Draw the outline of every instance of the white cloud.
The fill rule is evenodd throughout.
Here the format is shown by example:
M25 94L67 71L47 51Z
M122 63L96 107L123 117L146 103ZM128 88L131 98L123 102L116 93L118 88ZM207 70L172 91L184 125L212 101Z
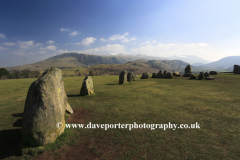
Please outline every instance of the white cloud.
M68 53L70 51L66 50L57 50L56 52L57 54Z
M135 37L133 38L129 39L132 41L137 39L137 37Z
M0 38L6 39L5 38L7 37L3 34L0 34Z
M7 48L0 46L0 51L8 50L10 48Z
M39 50L56 50L57 48L57 47L53 45L48 45L50 46L44 47L39 48Z
M156 43L156 40L155 40L150 43Z
M66 28L61 28L60 31L62 31L62 32L70 29Z
M35 47L38 47L43 45L41 43L37 43L36 45L35 43Z
M99 39L102 41L107 41L103 38Z
M127 32L122 35L119 34L113 35L108 39L114 41L120 39L118 40L123 40L120 42L129 42L129 39L126 37L124 37L130 34Z
M81 44L82 45L86 45L86 46L92 43L95 43L93 42L97 39L93 37L87 37L87 38L83 40L80 42L76 43L77 45Z
M123 36L126 36L130 34L127 32L123 34L125 35Z
M23 49L28 49L32 47L34 47L34 41L33 40L29 41L23 41L25 42L21 41L16 42L18 43L20 48Z
M6 43L1 43L7 46L12 46L16 44L17 43L4 42Z
M54 42L56 41L51 40L50 40L45 43L50 44L56 43Z
M78 51L82 53L93 54L104 55L114 53L126 53L125 51L125 47L124 45L114 44L108 44L108 45L96 48L86 50L80 51Z
M46 54L46 51L40 51L36 53L42 54Z
M72 36L75 36L79 34L79 32L75 31L69 34Z

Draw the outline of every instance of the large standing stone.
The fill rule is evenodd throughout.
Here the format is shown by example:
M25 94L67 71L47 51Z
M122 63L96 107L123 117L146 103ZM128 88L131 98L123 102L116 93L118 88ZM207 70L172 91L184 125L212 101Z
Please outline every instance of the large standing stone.
M119 76L119 84L123 84L127 83L127 72L125 70L121 72Z
M167 74L166 72L165 78L172 78L172 76L170 72L168 72Z
M189 65L187 65L185 69L185 73L184 73L183 77L190 77L191 73L192 75L191 66Z
M166 76L167 72L168 71L164 70L163 75Z
M148 79L150 76L148 72L144 72L142 75L141 79Z
M152 78L157 78L157 73L152 73Z
M30 144L35 146L39 146L54 142L58 136L64 132L65 126L65 112L68 106L68 111L72 110L69 104L68 105L68 100L64 88L64 84L62 78L62 71L55 67L51 67L44 72L37 80L32 83L28 91L27 97L26 99L21 130L22 140L24 144ZM59 121L62 127L58 129L56 125Z
M164 78L164 76L161 70L157 73L157 78Z
M209 74L212 75L217 75L217 72L215 71L210 71Z
M80 92L81 97L82 96L86 95L90 95L94 93L93 82L91 77L90 76L86 76L82 84L82 86Z
M135 81L139 80L139 77L136 75L135 74L133 80Z
M204 79L204 73L202 72L200 72L198 78L200 80Z
M128 83L129 81L133 81L134 80L134 76L133 72L129 72L127 75L127 79Z
M238 65L234 65L234 74L240 74L240 66Z

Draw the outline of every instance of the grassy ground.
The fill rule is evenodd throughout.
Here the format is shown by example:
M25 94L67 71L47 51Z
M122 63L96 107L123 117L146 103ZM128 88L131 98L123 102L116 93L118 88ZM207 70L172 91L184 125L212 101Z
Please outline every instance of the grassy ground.
M240 110L239 106L240 96L239 87L240 75L229 74L219 74L215 76L216 80L212 81L206 80L190 80L186 77L175 77L171 79L143 79L124 85L118 85L118 76L92 76L95 94L88 96L79 96L80 88L84 77L69 77L63 78L66 92L68 96L69 103L73 109L82 108L89 111L86 118L86 122L109 124L119 123L124 124L131 124L135 122L138 124L162 124L170 122L177 124L191 124L197 122L200 124L201 129L178 129L174 130L170 129L165 130L161 129L152 130L146 129L133 129L130 131L127 129L109 129L106 131L102 129L65 129L66 133L54 144L48 145L48 150L52 150L52 154L56 157L62 155L56 149L62 146L73 145L80 141L88 145L87 147L100 159L240 159L240 140L239 136L240 130ZM0 80L0 149L3 150L7 148L17 150L17 143L20 137L20 130L19 125L24 106L25 100L29 86L36 79L21 79L17 80ZM1 158L21 158L17 152L11 152L0 157Z

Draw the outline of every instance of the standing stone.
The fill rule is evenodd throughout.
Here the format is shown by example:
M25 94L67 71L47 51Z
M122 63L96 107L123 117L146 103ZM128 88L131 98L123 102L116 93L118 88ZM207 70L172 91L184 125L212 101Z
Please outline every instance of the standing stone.
M160 70L157 75L157 78L164 78L164 76L161 70Z
M152 78L157 78L157 73L152 73Z
M192 74L190 75L190 79L196 79L196 76Z
M68 102L67 96L64 88L64 84L62 78L62 71L55 67L51 67L45 71L37 80L32 83L28 91L27 97L26 99L23 117L21 131L22 140L24 144L30 144L35 146L39 146L54 142L58 136L64 132L65 126L65 112L68 107L68 111L72 110ZM56 125L59 121L62 127L58 129Z
M119 76L119 84L123 84L127 83L127 72L125 70L121 72Z
M139 77L136 75L135 74L133 80L135 81L139 80Z
M180 73L178 72L174 72L173 75L176 76L180 75Z
M163 75L166 76L167 72L168 71L164 70Z
M82 96L86 95L90 95L94 93L93 82L91 77L90 76L86 76L82 84L82 86L80 92L81 97Z
M234 65L234 74L240 74L240 66L238 65Z
M172 76L170 72L168 72L167 74L166 72L165 78L172 78Z
M127 79L128 83L129 81L133 81L134 80L134 76L133 72L129 72L127 75Z
M217 72L215 71L210 71L210 73L208 74L213 75L217 75Z
M205 79L207 77L210 77L210 74L207 72L205 72L204 75Z
M187 65L185 69L185 73L184 73L183 77L190 77L191 73L192 75L191 66L189 65Z
M148 79L150 76L148 72L144 72L142 75L141 79Z
M200 80L204 79L204 73L202 72L200 72L198 78Z

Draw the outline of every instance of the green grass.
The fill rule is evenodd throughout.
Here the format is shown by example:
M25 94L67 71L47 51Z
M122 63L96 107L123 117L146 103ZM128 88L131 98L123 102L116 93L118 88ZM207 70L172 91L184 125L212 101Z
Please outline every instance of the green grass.
M190 80L186 77L175 77L171 79L159 79L157 78L143 79L124 85L118 85L118 76L92 76L95 94L88 96L78 96L81 86L84 77L69 77L63 78L64 82L65 90L68 96L69 103L72 108L82 108L89 111L85 121L100 124L112 124L116 123L131 124L134 122L141 124L145 123L152 124L162 124L170 122L177 124L191 124L197 122L200 124L201 129L178 129L174 130L170 129L165 130L161 129L152 130L146 129L133 129L130 131L127 129L109 129L106 131L103 129L65 129L66 133L61 136L54 144L49 144L46 148L49 150L55 150L62 146L73 145L79 141L88 145L89 149L102 159L209 159L239 159L240 155L240 140L239 136L240 130L240 94L239 89L240 75L236 75L230 74L219 74L215 76L216 80L211 81L207 80ZM1 147L5 144L9 144L13 141L18 139L20 133L19 128L12 125L21 117L12 116L12 114L22 113L28 89L30 85L35 79L20 79L18 80L4 80L0 81L0 125ZM12 152L8 157L18 157L20 156ZM56 151L55 156L61 154ZM76 137L74 140L70 137Z

